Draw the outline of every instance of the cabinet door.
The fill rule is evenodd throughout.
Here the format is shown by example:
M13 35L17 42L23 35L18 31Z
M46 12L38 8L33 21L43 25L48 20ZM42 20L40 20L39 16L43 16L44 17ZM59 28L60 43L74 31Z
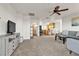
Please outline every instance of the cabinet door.
M12 47L9 49L8 50L8 56L10 56L13 52L14 51Z
M13 49L15 50L18 45L18 42L19 44L17 37L14 41L13 46L14 46Z
M14 39L13 47L14 51L16 49L17 45L16 39L15 41Z
M3 53L1 53L4 57L6 54L6 38L5 37L1 39L1 50L2 48L1 52Z

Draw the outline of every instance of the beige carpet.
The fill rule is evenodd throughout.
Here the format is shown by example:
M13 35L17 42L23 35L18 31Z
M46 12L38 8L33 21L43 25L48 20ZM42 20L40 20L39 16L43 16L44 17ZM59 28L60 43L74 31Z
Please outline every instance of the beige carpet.
M54 40L54 36L42 36L40 37L34 37L34 38L29 40L25 40L24 42L19 45L19 46L12 55L13 56L76 56L78 55L74 53L70 54L69 55L69 51L66 47L66 43L65 45L61 42L63 41L58 40L56 41Z

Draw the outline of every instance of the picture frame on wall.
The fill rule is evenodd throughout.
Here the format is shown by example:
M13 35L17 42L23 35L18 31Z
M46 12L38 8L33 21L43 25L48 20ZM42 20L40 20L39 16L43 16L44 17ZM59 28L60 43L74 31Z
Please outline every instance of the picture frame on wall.
M72 26L79 26L79 16L75 17L73 17L71 23L72 21Z

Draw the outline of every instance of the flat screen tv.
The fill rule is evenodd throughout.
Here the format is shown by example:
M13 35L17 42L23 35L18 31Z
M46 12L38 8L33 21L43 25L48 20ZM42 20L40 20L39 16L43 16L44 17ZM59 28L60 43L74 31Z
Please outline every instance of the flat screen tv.
M11 33L11 34L15 32L16 32L16 23L12 22L13 21L8 20L7 25L7 33Z

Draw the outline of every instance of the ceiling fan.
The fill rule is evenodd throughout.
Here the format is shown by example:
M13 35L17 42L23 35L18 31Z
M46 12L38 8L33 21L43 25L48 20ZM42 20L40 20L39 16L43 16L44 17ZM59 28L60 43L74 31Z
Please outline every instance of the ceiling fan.
M60 9L59 10L60 6L56 6L51 15L50 13L50 17L51 16L56 13L56 14L61 15L60 12L70 10L68 8L64 9Z

